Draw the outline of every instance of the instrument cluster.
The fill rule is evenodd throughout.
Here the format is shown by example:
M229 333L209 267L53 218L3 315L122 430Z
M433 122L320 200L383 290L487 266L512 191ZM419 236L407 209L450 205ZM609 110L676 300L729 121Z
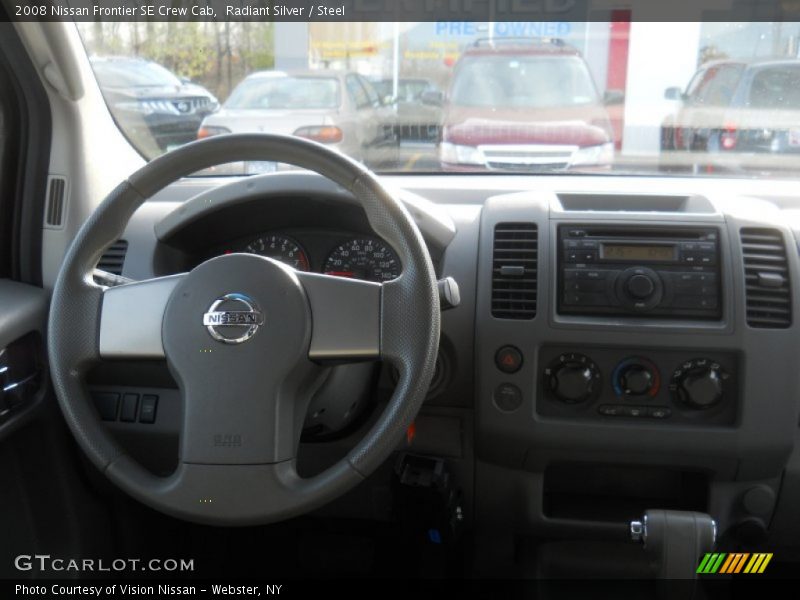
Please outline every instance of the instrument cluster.
M312 271L335 276L378 282L385 282L398 278L401 272L401 262L392 248L384 242L376 237L364 235L344 235L322 234L313 232L290 234L276 231L265 233L238 241L223 248L214 254L241 252L256 254L274 259L300 271Z

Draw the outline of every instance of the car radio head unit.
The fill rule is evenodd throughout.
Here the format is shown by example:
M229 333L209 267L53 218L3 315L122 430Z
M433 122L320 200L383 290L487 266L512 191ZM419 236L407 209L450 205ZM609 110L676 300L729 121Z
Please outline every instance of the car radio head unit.
M632 227L578 226L569 225L558 228L558 309L561 314L605 315L635 315L671 318L719 319L721 315L719 232L714 228L665 228L644 230Z

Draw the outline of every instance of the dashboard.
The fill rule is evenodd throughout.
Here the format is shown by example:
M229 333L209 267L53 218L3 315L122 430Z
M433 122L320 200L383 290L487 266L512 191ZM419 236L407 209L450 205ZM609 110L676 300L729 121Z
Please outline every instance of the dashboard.
M462 304L442 314L442 333L435 385L416 423L411 451L445 458L465 492L465 512L485 526L538 535L615 537L623 524L653 507L709 512L724 531L744 527L764 540L770 523L781 523L781 536L800 535L800 526L790 516L800 498L800 458L797 454L800 372L788 360L800 354L800 262L797 239L800 224L792 185L775 182L668 178L464 176L387 178L401 193L430 250L438 276L457 280ZM390 281L403 271L394 251L374 234L359 207L337 186L310 174L269 174L235 181L185 181L174 185L138 209L124 235L128 247L121 274L136 279L182 272L225 252L252 252L280 260L293 268L375 281ZM310 417L349 415L326 423L327 438L304 449L317 469L348 448L392 391L393 374L379 365L337 366ZM155 424L110 423L122 435L147 440L148 430L168 439L179 434L180 398L166 375L150 375L147 384L102 372L92 384L97 391L158 396L165 400ZM369 501L360 504L352 499L342 514L377 516ZM387 484L377 475L363 493L370 498ZM151 440L140 445L154 452Z

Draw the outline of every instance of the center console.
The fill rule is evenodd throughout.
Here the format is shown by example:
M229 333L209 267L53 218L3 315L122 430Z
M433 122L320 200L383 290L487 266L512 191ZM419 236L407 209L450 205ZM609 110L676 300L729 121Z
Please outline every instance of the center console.
M739 498L756 485L771 486L778 480L795 441L800 370L787 367L789 357L800 356L800 341L793 316L799 314L798 257L792 231L762 208L746 212L729 210L746 202L693 196L675 197L604 193L560 193L546 190L496 196L487 200L482 213L476 307L476 445L478 476L493 483L481 499L488 514L513 515L515 528L547 535L583 535L590 529L613 534L614 527L652 507L710 513L725 528L745 516Z
M719 227L705 227L570 223L556 226L557 310L558 315L615 316L673 320L719 321L722 316L722 279ZM595 421L607 419L639 419L675 424L697 424L731 425L735 422L738 366L735 353L714 351L669 351L656 348L546 345L540 350L536 408L537 415L556 418L576 418Z

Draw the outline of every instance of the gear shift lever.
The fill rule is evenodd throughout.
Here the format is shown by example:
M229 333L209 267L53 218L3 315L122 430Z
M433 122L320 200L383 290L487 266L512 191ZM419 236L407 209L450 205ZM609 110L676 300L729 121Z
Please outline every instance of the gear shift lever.
M646 511L642 521L631 521L630 526L631 540L643 543L645 552L649 556L652 567L658 579L695 579L699 557L712 549L715 543L717 531L716 522L707 514L696 512L652 509Z

